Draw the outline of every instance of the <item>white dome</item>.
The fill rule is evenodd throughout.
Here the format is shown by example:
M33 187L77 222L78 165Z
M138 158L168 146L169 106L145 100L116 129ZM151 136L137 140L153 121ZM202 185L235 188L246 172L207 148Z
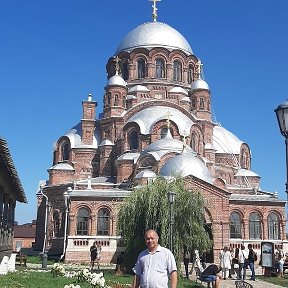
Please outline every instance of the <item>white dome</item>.
M82 133L82 125L83 124L79 123L75 126L64 135L65 136L69 138L70 142L71 148L98 148L98 146L100 142L100 138L99 127L96 126L96 129L94 130L93 141L92 145L90 145L82 144L81 140L83 136ZM57 143L56 141L53 145L53 151L56 151L57 149Z
M128 100L132 99L136 99L138 98L134 95L129 95L131 94L127 95L126 99Z
M122 86L126 87L127 83L125 81L122 77L118 75L116 75L112 76L109 80L108 79L107 86L117 85L118 86Z
M187 96L183 97L180 101L181 102L187 102L191 103L191 101L189 97Z
M187 115L183 113L179 110L175 108L164 106L152 106L154 107L149 107L141 110L133 115L129 118L128 118L126 123L137 123L140 129L141 134L147 135L152 133L152 130L155 124L156 123L161 120L167 120L167 112L171 112L169 113L173 115L169 119L174 122L179 130L180 135L186 135L186 131L190 131L191 127L194 123Z
M128 93L135 92L150 92L150 90L146 87L142 85L137 85L135 86L134 86L128 90Z
M210 173L208 169L205 165L194 153L190 153L189 151L185 151L185 152L170 159L166 161L164 165L161 168L159 174L164 177L171 176L179 176L184 177L190 175L194 176L205 181L209 183L213 183L213 178Z
M75 170L70 164L66 163L59 163L55 165L50 168L49 170L60 170L73 171Z
M154 178L158 176L152 171L148 169L144 169L144 170L138 173L135 177L136 179L147 178Z
M198 80L193 81L191 85L191 90L203 89L208 90L209 90L209 86L208 85L206 81L205 83L205 81L201 79L196 79Z
M239 139L239 138L229 131L224 128L219 126L215 126L213 129L213 135L212 140L213 138L213 144L212 144L216 151L216 153L223 153L239 155L240 153L241 146L244 142Z
M149 22L141 25L132 30L125 36L116 50L116 55L121 51L130 51L136 48L140 48L141 47L149 49L155 47L161 47L166 48L170 50L179 49L183 51L188 55L193 54L192 50L189 44L185 38L176 30L168 25L160 22Z
M109 139L105 139L100 143L99 147L102 146L114 146L114 145Z
M177 86L175 87L174 87L168 92L171 93L182 93L183 94L188 95L188 93L184 88Z
M254 172L250 170L245 169L241 168L243 169L239 169L235 175L236 176L240 176L251 177L249 176L254 177L259 177L259 175Z

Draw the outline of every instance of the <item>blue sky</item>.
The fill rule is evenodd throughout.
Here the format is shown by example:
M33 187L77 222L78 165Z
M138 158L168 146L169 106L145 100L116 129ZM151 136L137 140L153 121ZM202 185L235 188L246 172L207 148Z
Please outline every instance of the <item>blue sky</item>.
M112 56L121 40L129 31L139 25L152 19L152 3L147 0L111 0L107 1L89 0L26 0L0 1L0 96L1 102L0 125L0 134L8 143L12 157L30 204L16 204L16 218L21 224L36 219L36 188L40 179L48 179L47 169L52 166L52 145L62 135L80 121L82 114L81 103L90 92L98 103L97 112L101 112L104 87L107 81L105 67L108 58ZM261 176L261 189L267 191L279 191L279 198L286 199L285 188L286 176L284 139L280 134L274 111L276 107L287 99L288 39L287 35L288 19L288 0L240 0L204 0L200 1L188 0L162 0L158 5L158 21L166 23L179 31L189 42L196 56L201 58L204 65L205 79L211 88L213 112L218 122L236 135L243 141L248 143L252 152L252 170Z

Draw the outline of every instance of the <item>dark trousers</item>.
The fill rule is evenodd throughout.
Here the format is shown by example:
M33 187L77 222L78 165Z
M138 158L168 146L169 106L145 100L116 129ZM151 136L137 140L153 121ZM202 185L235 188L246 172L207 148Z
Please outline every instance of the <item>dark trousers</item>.
M188 267L189 263L189 259L185 259L184 257L184 263L185 273L187 280L189 277L189 272Z

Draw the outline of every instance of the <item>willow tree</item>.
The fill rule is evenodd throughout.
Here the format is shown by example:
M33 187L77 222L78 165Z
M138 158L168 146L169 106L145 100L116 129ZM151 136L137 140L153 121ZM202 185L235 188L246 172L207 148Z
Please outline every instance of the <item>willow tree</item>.
M125 263L128 270L132 268L140 251L145 250L144 234L147 229L154 229L158 232L160 239L160 244L168 248L169 240L170 210L170 204L168 200L167 193L169 191L176 193L175 200L173 207L174 222L173 229L173 249L177 262L179 262L183 245L189 248L196 247L200 251L208 250L211 246L211 242L209 236L204 227L205 222L204 215L204 201L202 196L199 192L186 189L183 178L177 178L173 181L167 181L162 178L158 178L146 186L134 189L131 193L124 201L119 211L117 228L123 237L126 250L126 254Z

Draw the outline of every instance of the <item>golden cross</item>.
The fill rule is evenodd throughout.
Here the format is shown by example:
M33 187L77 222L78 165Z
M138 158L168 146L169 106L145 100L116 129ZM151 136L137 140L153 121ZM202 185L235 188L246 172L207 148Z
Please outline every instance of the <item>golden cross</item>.
M169 130L170 124L170 117L173 116L170 112L171 111L167 111L166 115L165 115L167 118L167 127Z
M162 1L160 0L150 0L148 1L153 2L152 9L153 7L153 14L152 12L153 22L157 22L157 15L158 17L157 12L158 8L156 7L156 3Z
M120 66L119 65L120 59L117 55L114 59L115 63L115 75L118 75L119 74Z

